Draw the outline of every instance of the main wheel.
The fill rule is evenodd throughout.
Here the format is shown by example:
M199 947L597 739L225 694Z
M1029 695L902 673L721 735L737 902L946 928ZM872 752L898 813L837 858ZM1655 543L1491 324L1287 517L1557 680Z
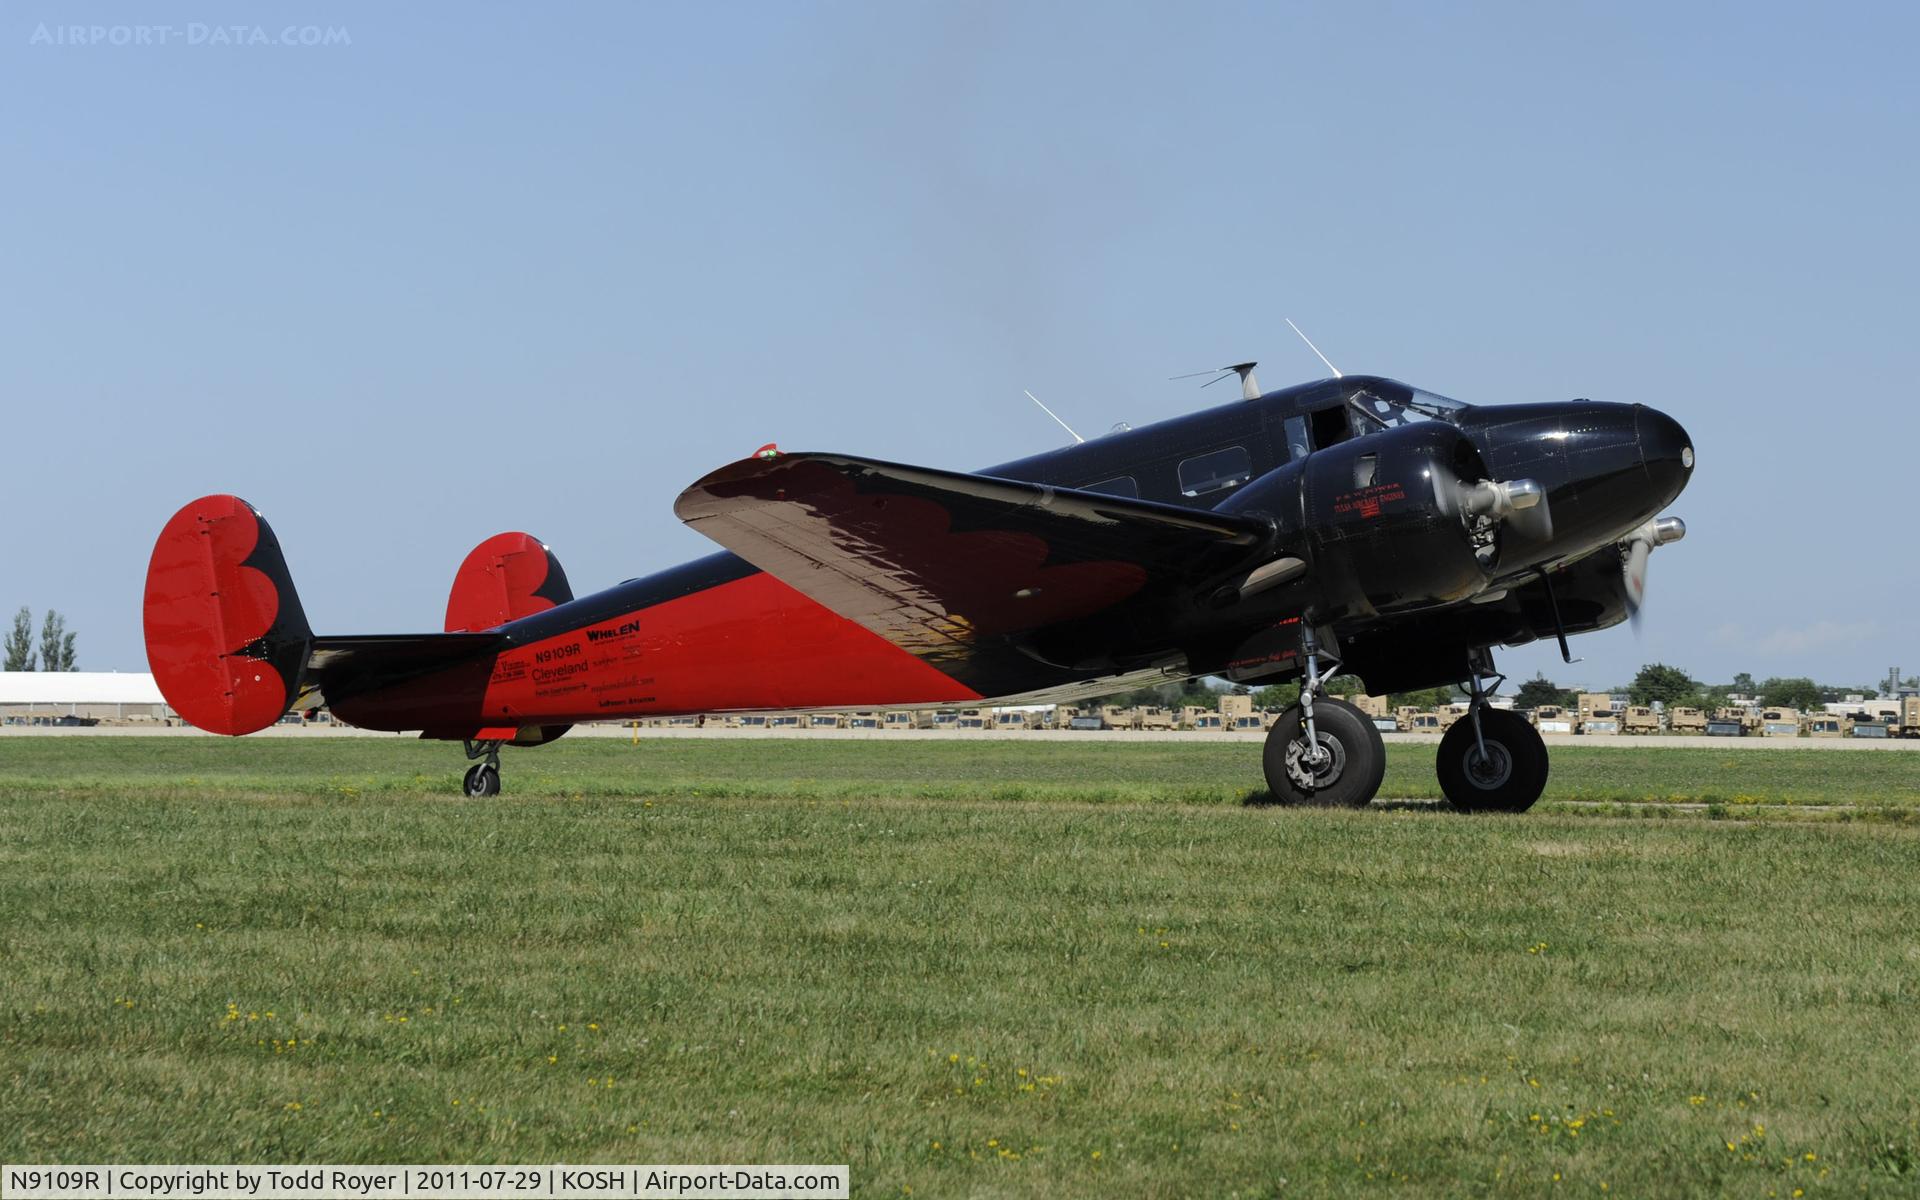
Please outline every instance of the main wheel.
M480 798L494 796L500 792L501 784L498 769L488 763L480 763L469 769L464 778L463 789L467 797Z
M1441 791L1456 808L1469 812L1523 812L1532 806L1544 790L1549 770L1548 753L1539 732L1523 717L1510 711L1487 708L1481 711L1481 739L1476 739L1471 715L1454 723L1444 735L1438 749L1436 767ZM1480 740L1485 742L1485 756L1481 755Z
M1316 759L1309 751L1303 712L1298 706L1288 709L1270 729L1263 752L1264 771L1272 796L1281 803L1347 807L1363 807L1375 797L1384 775L1384 746L1377 727L1354 706L1332 698L1315 701L1315 728L1321 755Z

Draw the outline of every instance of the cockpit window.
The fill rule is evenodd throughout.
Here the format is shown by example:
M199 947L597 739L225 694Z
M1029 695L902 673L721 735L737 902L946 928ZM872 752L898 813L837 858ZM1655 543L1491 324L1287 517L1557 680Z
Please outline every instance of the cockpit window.
M1390 428L1427 420L1452 420L1455 413L1468 406L1462 403L1434 393L1383 383L1371 383L1358 388L1348 396L1350 405L1371 423L1382 428Z

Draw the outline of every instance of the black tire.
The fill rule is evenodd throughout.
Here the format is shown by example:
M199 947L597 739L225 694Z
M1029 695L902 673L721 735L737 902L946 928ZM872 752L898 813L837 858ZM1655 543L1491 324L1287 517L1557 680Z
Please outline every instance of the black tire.
M1482 762L1471 716L1460 719L1445 732L1437 751L1436 768L1441 791L1456 809L1466 812L1525 812L1542 795L1549 773L1549 755L1540 734L1525 718L1513 712L1488 708L1481 712L1481 736L1487 747L1487 760Z
M1316 734L1321 745L1328 753L1328 761L1317 767L1306 759L1306 734L1303 713L1298 706L1288 709L1270 730L1263 752L1263 766L1270 793L1278 803L1356 808L1366 806L1377 794L1385 772L1384 743L1372 721L1352 705L1333 699L1320 699L1314 705Z
M490 764L482 763L470 768L465 777L463 787L465 795L472 798L484 798L499 794L501 787L499 771Z

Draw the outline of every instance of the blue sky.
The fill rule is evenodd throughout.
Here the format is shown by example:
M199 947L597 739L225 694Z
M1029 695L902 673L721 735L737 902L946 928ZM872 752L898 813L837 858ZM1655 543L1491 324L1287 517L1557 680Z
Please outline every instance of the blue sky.
M1694 433L1700 466L1677 506L1691 536L1655 556L1644 636L1621 629L1580 639L1571 669L1545 646L1504 653L1508 672L1604 686L1657 658L1707 678L1798 673L1849 684L1920 666L1914 524L1920 181L1916 9L1895 5L602 5L63 5L12 0L0 7L0 369L7 538L0 603L69 613L85 668L143 669L138 600L151 538L178 504L211 491L239 492L273 520L315 629L336 634L436 629L458 561L486 535L522 527L551 542L582 592L708 551L669 511L683 484L767 441L967 469L1054 446L1060 432L1020 395L1029 387L1084 432L1230 400L1167 376L1252 356L1269 388L1324 373L1281 320L1294 317L1343 370L1385 373L1472 402L1592 397L1660 406ZM224 25L343 28L349 45L218 45L208 30ZM166 45L45 44L71 25L174 27Z

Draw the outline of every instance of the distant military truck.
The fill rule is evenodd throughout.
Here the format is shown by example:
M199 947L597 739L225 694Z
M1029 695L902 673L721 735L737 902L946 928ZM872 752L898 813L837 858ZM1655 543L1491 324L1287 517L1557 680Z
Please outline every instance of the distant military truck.
M925 710L891 710L882 714L882 728L889 731L900 731L921 729L930 727L932 714Z
M1576 697L1576 710L1580 726L1579 731L1586 734L1600 733L1611 734L1620 732L1620 728L1613 707L1612 695L1608 693L1579 693ZM1606 723L1598 728L1595 723Z
M1806 735L1813 738L1845 738L1851 736L1855 725L1853 718L1849 716L1824 713L1809 713L1805 720Z
M984 730L992 727L993 719L990 711L983 708L960 709L954 726L963 730Z
M1207 708L1196 706L1183 706L1181 723L1184 728L1191 730L1219 730L1225 727L1222 715L1217 708Z
M1402 706L1398 711L1398 723L1402 729L1410 732L1439 733L1443 731L1441 716L1433 710Z
M1144 730L1172 730L1175 725L1175 716L1169 709L1161 706L1145 706L1139 709L1139 727Z
M1264 728L1264 717L1255 711L1252 696L1227 694L1220 697L1218 703L1223 728L1228 730L1257 731Z
M1544 705L1533 709L1532 722L1541 733L1574 733L1578 719L1564 708L1557 705Z
M1659 716L1650 706L1638 705L1629 705L1621 719L1620 729L1622 733L1630 735L1646 735L1657 734L1660 730Z
M1865 719L1854 721L1849 736L1856 738L1886 739L1892 736L1897 714L1893 714L1883 720Z
M944 730L953 730L959 728L960 710L950 709L941 709L933 712L929 720L929 728Z
M1671 734L1705 734L1707 730L1707 718L1703 710L1691 707L1676 707L1668 710L1668 729Z
M1130 730L1138 727L1138 710L1134 708L1108 705L1101 708L1100 713L1105 729Z
M1768 707L1759 712L1760 733L1764 737L1796 737L1800 735L1802 727L1802 718L1798 710L1784 707Z
M1920 737L1920 696L1907 696L1900 699L1898 713L1892 731L1895 736L1906 738Z
M845 714L836 712L807 714L805 727L809 729L824 730L847 728L847 719Z
M845 727L852 729L876 730L882 728L883 724L882 714L876 711L858 711L848 714Z
M1345 698L1370 719L1391 716L1389 697L1363 694L1355 694Z
M1108 728L1099 708L1089 710L1076 710L1069 720L1068 728L1075 730L1103 730Z
M1040 723L1040 714L1036 711L1024 709L1002 709L994 713L994 728L1002 730L1029 730L1038 728Z
M1705 731L1708 736L1721 736L1736 737L1747 736L1753 728L1754 723L1749 710L1737 707L1721 707L1707 722Z

